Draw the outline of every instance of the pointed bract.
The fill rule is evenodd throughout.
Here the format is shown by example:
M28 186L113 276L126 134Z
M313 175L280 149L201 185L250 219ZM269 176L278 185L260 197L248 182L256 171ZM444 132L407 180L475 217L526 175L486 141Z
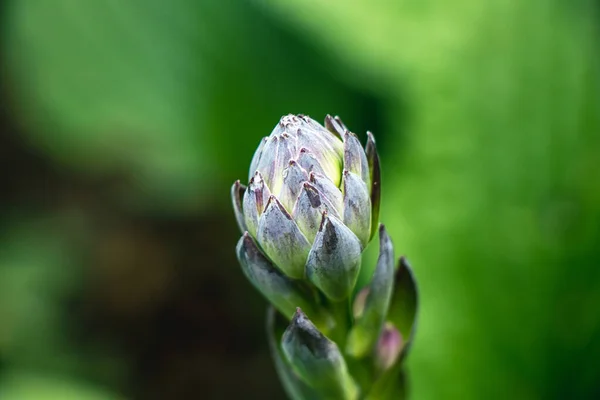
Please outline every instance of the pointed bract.
M271 196L266 209L259 221L257 233L257 241L270 259L287 275L293 278L300 279L304 277L304 268L307 257L310 250L310 244L290 215L285 209L275 196Z
M292 143L291 145L292 139L285 132L279 139L277 147L277 154L274 160L274 171L272 182L267 182L273 194L280 192L283 185L283 179L284 181L283 172L288 166L290 161L294 155L291 151Z
M287 147L290 154L295 157L297 155L299 148L298 150L297 143L297 139L286 132L281 135L285 139L284 143Z
M305 148L301 148L298 158L298 164L308 173L314 172L324 176L325 172L316 158L309 150Z
M306 116L301 117L312 130L316 135L319 141L324 141L328 149L332 151L341 155L343 151L343 145L338 136L324 127L316 121Z
M284 333L282 339L282 349L284 355L298 376L311 387L319 389L324 398L333 398L343 400L353 400L358 398L358 388L350 375L345 361L337 345L321 333L302 311L299 307L290 324Z
M379 336L388 312L392 295L394 284L394 252L392 242L382 223L379 229L380 250L376 268L371 281L368 287L369 291L365 301L363 312L357 320L348 337L346 352L356 357L362 357L367 355L374 346Z
M344 135L344 168L349 171L361 177L366 186L370 185L369 167L366 155L358 139L354 133L346 131Z
M341 124L335 119L328 114L325 118L325 127L331 132L336 135L339 139L343 139L343 137L345 130Z
M313 172L310 174L309 179L311 183L319 192L322 202L327 205L329 213L341 219L343 207L343 196L339 188L332 183L327 177Z
M286 126L293 122L293 119L296 118L293 114L287 114L289 115L282 116L271 132L269 136L278 136L285 132L286 132Z
M308 278L329 298L335 301L341 301L348 297L356 284L361 262L361 245L358 239L340 220L324 212L321 225L309 254L306 269Z
M341 168L343 160L343 146L341 142L337 145L337 149L333 146L328 141L317 135L312 135L304 131L299 129L297 133L298 144L300 148L305 148L310 150L310 151L318 161L326 176L335 184L339 184L341 176ZM330 135L328 131L326 135Z
M320 225L322 214L326 206L321 201L320 196L316 188L306 181L302 186L302 190L300 194L292 215L298 226L310 243L313 243Z
M259 218L264 211L267 202L271 195L271 194L263 179L261 174L257 171L254 176L250 181L250 183L243 197L243 211L246 228L253 236L256 236Z
M371 207L372 205L371 214L371 239L375 234L379 221L380 202L381 190L381 175L379 159L375 144L375 140L371 132L367 132L367 136L368 138L366 148L366 154L369 167L371 187L370 187Z
M250 281L283 315L288 316L293 315L297 307L301 307L315 316L323 314L318 309L314 300L311 296L311 293L298 282L286 276L275 267L262 253L247 231L242 237L238 243L236 249L238 259L242 267L243 272Z
M265 144L263 148L262 154L258 163L257 169L261 174L268 187L272 190L272 184L275 178L278 155L280 136L276 135L277 136L270 136Z
M367 187L360 177L352 172L344 171L343 176L343 203L343 222L357 235L364 249L369 242L371 234L371 203Z
M348 129L339 116L336 115L334 118L334 119L341 127L344 131L347 131Z
M248 180L249 180L253 177L257 170L260 159L261 158L264 147L268 139L268 137L264 137L261 141L253 156L250 166L249 175Z
M238 179L232 186L231 190L231 194L234 212L238 226L241 232L243 232L247 230L246 224L244 219L243 208L243 197L246 190L246 186L242 185Z
M280 201L290 213L293 209L302 189L303 182L308 181L308 175L300 165L294 160L290 160L287 168L283 172L283 185L279 197Z

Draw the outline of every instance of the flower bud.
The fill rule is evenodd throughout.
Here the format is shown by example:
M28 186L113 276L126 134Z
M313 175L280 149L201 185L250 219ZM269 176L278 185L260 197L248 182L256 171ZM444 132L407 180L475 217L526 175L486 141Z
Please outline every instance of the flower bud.
M387 322L379 338L375 353L375 360L376 366L380 371L384 371L392 367L397 361L403 346L403 339L398 329L395 328L393 324Z
M378 222L381 191L381 172L373 135L368 132L365 149L339 118L327 115L323 126L305 115L283 116L269 136L262 139L251 161L247 187L237 180L231 188L233 207L238 225L243 234L237 246L237 256L246 277L270 303L267 325L269 344L278 374L289 397L297 399L350 400L359 399L397 399L406 396L400 363L409 351L414 334L418 300L416 283L405 258L401 258L398 268L394 273L394 249L385 228ZM378 229L379 233L379 257L370 281L357 294L356 285L360 270L362 253ZM311 317L310 321L301 308Z
M247 231L256 242L258 247L277 269L293 279L308 279L330 299L338 301L347 298L354 288L360 267L360 254L372 238L373 224L378 224L379 184L379 163L371 135L364 151L356 135L348 131L339 118L327 116L324 127L305 115L287 115L282 118L268 137L263 138L251 161L248 188L237 181L232 188L232 197L236 218L242 232Z
M358 389L354 381L348 372L346 363L337 345L322 334L300 309L298 308L290 324L284 333L282 339L282 351L295 372L305 383L321 392L324 398L339 399L356 399L358 395Z

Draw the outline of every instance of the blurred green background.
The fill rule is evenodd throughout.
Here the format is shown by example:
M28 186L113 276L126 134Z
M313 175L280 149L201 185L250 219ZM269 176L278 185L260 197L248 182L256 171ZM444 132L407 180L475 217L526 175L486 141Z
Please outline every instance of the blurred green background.
M0 4L0 394L2 400L47 400L284 398L268 354L263 328L265 303L240 273L233 250L239 236L230 206L229 187L236 178L244 180L255 147L285 113L305 113L321 121L326 113L337 114L364 140L366 129L375 133L383 164L382 220L388 226L398 253L408 255L420 284L421 298L418 333L408 361L413 399L600 399L600 2L584 0L402 0L254 0L130 0L2 0Z

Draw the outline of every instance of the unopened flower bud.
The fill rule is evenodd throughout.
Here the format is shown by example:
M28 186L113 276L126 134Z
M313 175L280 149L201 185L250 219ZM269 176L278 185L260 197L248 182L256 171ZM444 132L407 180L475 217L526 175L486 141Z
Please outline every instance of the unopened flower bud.
M238 225L256 241L258 247L277 269L293 279L308 279L329 298L336 301L346 299L354 288L360 267L360 255L373 236L373 224L377 225L380 187L378 159L371 134L364 150L354 133L349 132L339 118L327 116L324 127L305 115L287 115L282 118L270 135L262 140L251 162L247 189L238 180L232 188L232 197Z
M327 116L323 126L305 115L283 116L269 136L262 139L251 160L247 186L236 180L231 189L233 208L242 236L235 250L243 271L252 284L270 303L267 325L269 345L279 377L289 397L295 399L343 400L404 398L403 380L398 379L401 368L394 368L406 355L414 335L417 306L417 286L405 259L401 258L398 269L394 273L394 249L385 228L379 222L381 172L373 134L368 132L364 150L356 135L350 131L338 117ZM372 277L358 293L356 288L363 252L379 230L379 256Z
M392 242L383 225L380 225L380 252L376 268L371 281L368 287L368 293L364 302L364 306L360 315L356 320L354 326L350 332L346 348L346 352L356 357L362 357L368 354L375 344L379 336L388 312L394 286L394 252Z
M282 338L282 347L283 353L298 376L308 385L319 390L325 398L345 400L351 400L358 398L358 388L348 371L346 363L337 345L321 333L302 311L299 307Z
M403 339L398 329L395 328L393 324L387 323L382 331L378 341L375 353L375 360L377 368L381 371L384 371L392 367L397 361L403 346Z

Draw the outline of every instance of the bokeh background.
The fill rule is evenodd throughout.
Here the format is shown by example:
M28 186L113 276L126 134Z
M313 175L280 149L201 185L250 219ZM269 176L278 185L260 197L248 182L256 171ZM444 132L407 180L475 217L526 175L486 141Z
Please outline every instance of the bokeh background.
M51 400L284 398L269 357L263 330L265 302L243 278L232 251L239 235L230 206L229 187L236 178L244 180L255 147L285 113L305 113L321 121L326 113L337 114L364 140L366 129L375 132L383 164L383 218L399 251L410 258L421 288L419 327L409 363L412 399L598 399L600 390L600 2L584 0L376 0L212 0L2 0L0 4L0 394L2 400Z

